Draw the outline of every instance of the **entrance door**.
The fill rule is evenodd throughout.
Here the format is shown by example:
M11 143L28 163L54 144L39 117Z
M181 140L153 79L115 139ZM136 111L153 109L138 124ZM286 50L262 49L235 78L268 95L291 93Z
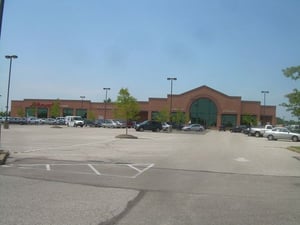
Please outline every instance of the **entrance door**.
M214 102L211 100L207 98L200 98L198 99L192 103L190 110L190 117L191 123L197 123L202 125L206 127L216 126L217 122L217 108Z

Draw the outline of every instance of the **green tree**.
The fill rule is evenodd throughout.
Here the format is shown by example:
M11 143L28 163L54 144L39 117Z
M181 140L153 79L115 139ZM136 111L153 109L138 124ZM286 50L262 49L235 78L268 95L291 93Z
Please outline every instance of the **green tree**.
M60 102L58 98L54 103L53 101L53 104L50 109L50 113L51 117L55 118L60 116Z
M126 124L131 120L135 120L136 119L139 112L139 106L136 99L132 96L130 94L127 88L122 88L121 90L120 88L119 94L115 103L116 107L115 114L116 117L122 119L126 121ZM126 136L128 134L128 130L126 125Z
M111 103L112 102L111 98L109 98L106 100L105 98L103 102L106 103Z
M178 125L180 125L185 124L188 120L188 118L184 112L178 111L177 112L172 114L172 122L173 122Z
M300 94L299 90L295 88L292 93L285 95L286 98L288 98L288 103L284 103L280 104L281 106L286 107L286 110L291 112L291 114L298 118L299 121L300 119ZM300 79L300 66L295 66L297 67L289 67L283 70L282 70L284 75L289 78L296 80Z
M241 119L241 124L246 125L253 125L253 126L257 125L257 120L255 116L247 115L243 115Z
M87 114L87 119L90 120L94 121L96 118L95 113L91 111L88 111Z
M25 117L25 113L24 109L20 107L20 108L17 109L17 115L20 117Z
M167 108L164 108L160 111L159 111L155 119L156 120L160 122L164 122L168 121L169 117L169 112Z

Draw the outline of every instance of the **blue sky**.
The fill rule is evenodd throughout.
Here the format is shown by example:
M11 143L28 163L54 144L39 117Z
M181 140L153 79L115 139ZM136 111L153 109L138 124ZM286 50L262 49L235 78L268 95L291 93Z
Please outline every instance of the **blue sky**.
M299 65L300 53L299 0L125 0L59 0L55 1L43 0L6 0L4 10L0 48L0 110L5 110L9 62L4 56L8 54L16 54L19 58L13 61L11 83L10 99L21 100L25 98L68 99L80 99L80 95L86 96L86 100L101 101L105 99L104 87L111 87L108 96L114 101L121 88L128 88L130 93L138 100L143 101L151 97L166 97L170 90L170 83L166 77L176 77L177 81L173 82L173 94L180 94L200 86L205 85L231 96L241 96L243 100L263 101L262 90L268 90L265 103L277 106L277 117L292 118L279 104L288 100L283 96L299 86L299 82L284 77L281 70L287 67Z

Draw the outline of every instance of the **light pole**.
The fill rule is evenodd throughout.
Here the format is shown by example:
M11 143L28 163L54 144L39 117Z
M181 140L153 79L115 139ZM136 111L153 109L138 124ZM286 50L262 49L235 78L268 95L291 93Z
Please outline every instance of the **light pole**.
M172 99L173 95L172 97L173 93L173 81L177 80L178 79L174 77L169 77L166 79L171 81L171 94L170 98L171 96L170 101L170 108L169 117L171 123L172 121L172 115L171 117L172 111Z
M80 114L82 115L79 115L83 118L84 118L84 114L83 105L83 101L85 98L85 96L80 96L81 100L81 113ZM77 114L77 113L76 112L76 114Z
M5 58L10 60L9 73L8 85L7 96L6 112L6 116L4 124L4 129L8 129L9 128L8 115L8 111L9 99L10 85L11 73L12 61L13 59L17 59L19 57L15 55L6 55Z
M268 95L269 91L264 90L260 92L263 93L264 97L264 105L263 116L264 120L265 120L266 120L265 116L266 118L266 95L267 93ZM265 122L267 121L265 121L263 121Z
M109 88L104 88L102 89L106 91L105 100L104 104L105 102L104 107L104 120L106 120L106 113L107 99L107 92L111 89Z
M81 100L81 108L83 108L83 101L85 98L85 96L80 96Z

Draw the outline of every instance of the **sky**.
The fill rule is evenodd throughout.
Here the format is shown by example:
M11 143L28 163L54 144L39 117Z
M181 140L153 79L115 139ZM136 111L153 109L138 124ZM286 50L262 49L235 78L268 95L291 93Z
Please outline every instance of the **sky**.
M130 94L139 101L146 101L150 98L166 98L170 91L170 82L167 77L177 77L173 84L173 94L181 94L195 88L205 85L230 96L241 96L243 100L264 102L264 96L260 91L269 91L265 99L267 105L275 105L277 109L277 116L286 119L296 119L279 104L287 101L286 95L299 86L299 82L287 78L282 74L282 69L300 64L300 28L300 0L58 0L54 1L44 0L5 0L0 45L0 111L5 111L8 85L9 61L4 55L15 55L19 56L12 63L10 90L10 100L37 99L78 99L82 96L94 102L102 102L105 98L105 87L109 87L108 97L115 101L121 88L128 88Z

